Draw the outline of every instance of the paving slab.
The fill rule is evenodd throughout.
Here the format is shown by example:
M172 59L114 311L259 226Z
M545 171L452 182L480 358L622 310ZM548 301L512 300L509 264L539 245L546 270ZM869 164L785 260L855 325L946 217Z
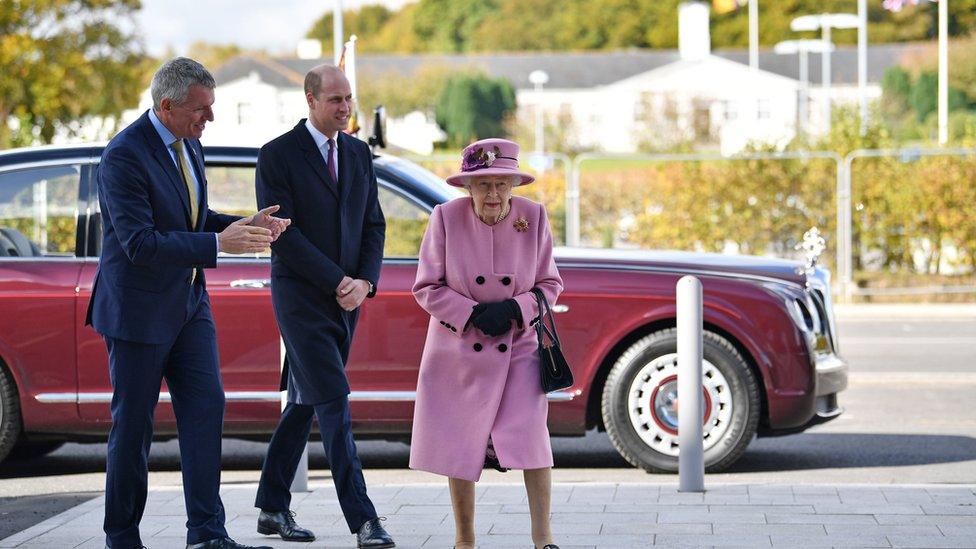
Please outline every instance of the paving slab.
M850 485L836 486L719 484L707 487L705 493L680 493L674 483L606 483L558 482L553 487L552 528L561 549L591 549L641 547L795 547L976 548L976 485ZM452 547L454 540L454 525L449 493L443 484L372 484L368 490L400 548ZM520 484L481 484L476 487L476 533L479 547L531 548L531 527L524 487ZM104 497L96 497L0 541L0 548L88 549L105 547L101 530ZM317 532L317 539L301 548L355 548L355 538L349 535L331 483L315 480L307 493L295 494L292 505L300 524ZM144 542L150 549L181 549L185 543L185 519L179 487L152 487L141 527ZM294 549L299 545L255 533L257 511L253 506L256 484L240 483L221 489L230 536L242 543Z

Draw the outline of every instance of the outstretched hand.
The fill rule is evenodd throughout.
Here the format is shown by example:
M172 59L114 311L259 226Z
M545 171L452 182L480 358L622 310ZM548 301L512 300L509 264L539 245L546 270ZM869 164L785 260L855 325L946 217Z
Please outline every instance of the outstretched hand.
M219 251L233 254L260 253L266 250L272 241L272 234L270 230L262 227L249 225L250 218L243 218L232 223L217 235L218 239Z
M247 218L248 220L245 224L253 226L265 228L271 231L272 242L276 241L279 236L284 232L291 223L291 219L275 217L271 215L280 209L280 205L275 205L264 208Z

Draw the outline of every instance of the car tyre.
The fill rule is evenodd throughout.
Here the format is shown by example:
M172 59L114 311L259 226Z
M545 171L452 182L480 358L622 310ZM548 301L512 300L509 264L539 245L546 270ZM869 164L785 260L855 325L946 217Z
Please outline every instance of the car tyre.
M676 400L677 348L677 331L673 327L642 337L628 348L617 360L609 373L602 396L602 414L609 438L621 456L634 465L654 473L672 473L678 470L677 443L677 415L671 403ZM706 471L713 472L724 470L738 459L756 434L760 413L759 387L755 376L742 355L727 339L707 331L703 334L703 391L705 403L704 432L705 449L704 456Z
M21 429L21 421L18 397L16 387L12 376L4 366L0 364L0 463L4 460L15 446Z

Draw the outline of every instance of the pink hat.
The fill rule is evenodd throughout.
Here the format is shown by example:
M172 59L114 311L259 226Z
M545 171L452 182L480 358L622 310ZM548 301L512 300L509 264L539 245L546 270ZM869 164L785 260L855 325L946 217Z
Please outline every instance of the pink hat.
M459 187L464 186L464 181L471 177L519 175L522 182L515 186L529 184L535 180L534 176L518 170L518 160L519 146L512 141L496 138L490 138L477 141L464 148L462 155L462 163L460 172L450 176L445 180L448 184Z

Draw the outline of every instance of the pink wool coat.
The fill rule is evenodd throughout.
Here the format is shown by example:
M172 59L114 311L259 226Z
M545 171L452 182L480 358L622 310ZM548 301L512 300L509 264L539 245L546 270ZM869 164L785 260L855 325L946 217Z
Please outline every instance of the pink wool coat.
M431 316L420 368L411 442L410 468L473 481L479 480L490 435L501 466L516 469L533 469L553 466L547 422L548 402L541 389L536 334L530 322L538 316L538 307L531 289L538 286L553 304L563 287L552 254L552 236L543 206L524 198L512 196L509 216L492 227L482 222L473 211L471 197L459 198L434 208L421 248L418 272L413 292L418 302ZM476 303L502 301L514 297L521 310L522 325L499 337L489 337L467 322Z

